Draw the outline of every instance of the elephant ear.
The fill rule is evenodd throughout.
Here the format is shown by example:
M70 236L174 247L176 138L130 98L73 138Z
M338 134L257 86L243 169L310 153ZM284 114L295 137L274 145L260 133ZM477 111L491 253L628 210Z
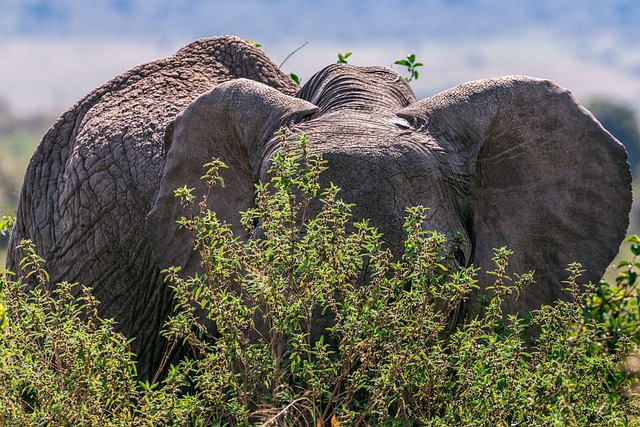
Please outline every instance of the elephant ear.
M293 97L301 88L286 75L259 49L248 42L234 36L220 36L197 40L168 57L137 66L94 90L63 114L42 139L27 168L8 252L8 264L13 271L19 272L22 253L15 249L22 239L31 239L40 254L45 258L52 282L63 281L90 283L95 287L99 299L113 298L114 289L125 289L129 284L154 280L149 269L138 267L150 263L148 243L142 234L146 216L154 200L164 161L162 131L194 98L221 83L238 78L257 80ZM118 318L123 322L131 314L127 313ZM136 268L124 260L135 261Z
M632 198L630 171L625 150L569 92L549 81L519 76L508 76L466 83L410 106L398 113L428 138L435 140L446 152L446 163L462 197L461 212L472 246L472 262L484 272L493 269L494 248L506 246L514 252L509 262L509 274L535 271L536 290L522 293L516 302L511 301L511 313L568 298L562 283L568 276L566 269L569 263L580 262L585 270L581 282L598 281L616 254L626 231ZM481 289L492 284L492 276L482 273L479 278Z
M167 128L165 134L166 160L158 193L154 204L147 218L146 228L153 252L160 267L180 266L185 274L193 274L199 267L200 259L193 249L193 236L176 222L188 214L173 191L183 186L192 187L196 202L193 213L197 213L198 203L207 194L207 208L217 213L219 219L228 223L235 235L247 237L241 225L239 212L246 210L253 205L254 185L254 171L262 161L263 149L280 127L296 122L318 110L312 103L284 94L266 85L247 79L239 79L223 83L196 98ZM216 185L211 192L202 178L205 172L203 165L214 157L221 160L229 167L220 171L226 188Z

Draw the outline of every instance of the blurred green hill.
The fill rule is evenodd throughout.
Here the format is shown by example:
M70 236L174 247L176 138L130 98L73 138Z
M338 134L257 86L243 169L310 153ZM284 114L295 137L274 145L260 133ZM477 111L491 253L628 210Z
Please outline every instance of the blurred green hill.
M40 114L25 116L18 116L13 114L8 106L0 101L0 211L4 214L13 214L18 198L24 172L29 160L39 141L53 123L56 118Z
M53 123L56 118L45 114L35 114L26 116L14 114L7 102L0 100L0 215L15 215L20 190L24 174L30 158L37 145L47 130ZM6 244L9 237L0 235L0 265L4 266Z
M638 172L638 168L640 165L640 128L638 119L634 110L628 105L622 102L611 99L603 98L595 98L585 103L585 107L595 116L606 129L624 145L629 156L629 161L634 172Z

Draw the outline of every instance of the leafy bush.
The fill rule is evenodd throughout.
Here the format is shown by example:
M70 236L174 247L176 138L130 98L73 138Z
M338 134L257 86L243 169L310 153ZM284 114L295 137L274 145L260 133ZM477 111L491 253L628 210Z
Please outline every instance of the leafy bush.
M600 282L586 300L586 306L588 317L594 319L600 345L607 350L615 352L617 345L624 345L629 336L634 336L640 329L640 296L637 291L638 281L638 275L640 271L640 237L634 235L628 237L625 241L631 244L630 248L633 256L631 261L623 260L618 263L619 272L614 286L606 282Z
M453 254L464 242L458 237L449 243L440 233L421 230L424 207L407 210L405 254L397 260L383 246L380 235L366 221L351 223L350 206L339 199L337 187L319 188L318 177L326 167L323 159L311 153L306 136L293 146L281 132L282 151L273 158L270 182L256 187L256 207L242 214L242 224L258 238L241 241L185 187L176 192L186 206L182 226L192 231L205 273L187 278L176 267L167 271L167 282L175 288L176 310L163 333L173 344L189 345L194 354L169 370L165 379L157 384L137 383L126 340L112 331L113 322L97 318L95 301L87 289L79 299L70 297L70 285L64 283L51 292L40 260L27 243L28 255L24 262L38 278L39 287L25 294L19 281L2 281L8 321L0 333L0 395L9 397L0 403L0 421L9 425L321 425L344 426L371 425L487 426L500 425L633 425L639 412L632 388L635 376L623 365L639 339L634 326L638 308L634 286L625 286L632 271L640 266L634 261L623 266L622 279L615 286L601 285L582 295L578 289L579 265L570 266L566 286L574 300L544 307L523 319L503 316L503 300L513 292L525 292L533 277L526 273L513 280L505 275L509 250L497 249L495 259L495 285L482 315L454 328L461 303L477 288L475 268L458 266ZM216 159L208 164L205 176L210 186L223 184L217 172L224 165ZM536 339L526 334L532 327L538 332Z
M112 331L114 322L100 319L97 315L97 302L88 288L83 288L81 297L71 296L72 285L66 283L58 284L54 290L49 290L47 273L41 268L42 259L36 255L31 244L26 241L20 247L28 254L22 263L36 279L38 287L26 294L20 281L2 280L2 287L5 317L0 334L0 396L0 424L13 426L44 425L104 425L106 420L113 420L115 425L125 425L133 416L132 398L136 393L135 370L125 339Z

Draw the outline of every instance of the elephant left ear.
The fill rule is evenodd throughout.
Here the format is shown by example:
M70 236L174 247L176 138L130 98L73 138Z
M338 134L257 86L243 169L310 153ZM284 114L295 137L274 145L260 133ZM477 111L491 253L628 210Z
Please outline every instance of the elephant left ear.
M198 203L208 194L206 208L216 212L219 219L227 223L236 236L249 237L241 224L241 212L253 206L254 192L254 178L267 144L280 127L291 125L316 112L318 108L309 102L287 95L267 85L248 79L241 78L222 83L197 97L164 131L166 159L155 201L146 219L146 231L155 260L162 269L172 266L181 267L185 277L198 271L200 264L199 254L194 250L192 233L179 225L178 221L188 213L175 194L175 190L185 186L191 190ZM220 171L220 175L230 188L226 189L219 186L210 189L202 177L205 171L202 166L213 158L221 159L229 168ZM197 214L200 205L196 204L193 214Z
M580 262L585 270L583 282L599 280L616 254L627 229L632 198L630 170L625 150L568 91L549 81L519 76L509 76L467 83L411 105L398 113L428 138L440 145L446 153L445 163L459 186L471 240L474 265L484 271L493 269L494 248L506 246L514 252L509 262L509 272L522 273L533 270L539 291L523 293L511 308L511 312L566 298L562 282L568 275L566 269L569 263ZM481 274L479 280L482 288L492 284L492 276Z

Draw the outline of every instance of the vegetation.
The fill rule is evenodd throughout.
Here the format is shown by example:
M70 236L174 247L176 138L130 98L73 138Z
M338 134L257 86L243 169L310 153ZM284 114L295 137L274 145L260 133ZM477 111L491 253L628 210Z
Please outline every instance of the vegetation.
M351 53L353 52L349 51L343 54L339 52L338 54L338 58L337 63L347 64L348 63L347 58L353 54Z
M409 72L410 76L405 78L406 82L411 82L414 78L416 81L419 77L419 72L415 69L422 66L425 64L416 61L416 56L413 54L409 54L405 59L401 59L394 62L394 64L403 66L407 67L407 71Z
M25 117L18 116L12 113L9 108L0 101L0 154L0 210L0 214L11 214L16 206L23 175L30 157L45 131L53 122L53 118L43 115L36 115Z
M420 228L425 209L419 206L407 210L405 254L397 260L383 247L379 234L366 222L352 223L351 206L340 200L338 187L320 188L317 181L326 164L310 151L306 136L292 147L282 132L283 151L273 159L272 180L256 187L256 207L242 214L244 227L261 238L243 243L185 187L177 190L186 211L181 225L191 231L206 271L198 277L184 277L176 267L167 271L167 285L174 287L176 310L162 332L172 345L188 345L192 356L169 368L162 382L139 382L128 340L114 331L114 320L100 318L90 288L75 284L51 284L40 258L27 240L20 247L27 254L22 263L33 286L27 290L24 279L0 268L0 425L107 426L189 425L339 426L366 425L486 426L503 425L613 426L640 425L637 381L640 310L637 282L640 271L640 237L626 239L631 259L620 261L614 281L590 285L585 293L578 291L579 264L569 265L565 285L572 301L544 307L524 318L506 317L502 311L506 298L533 285L528 273L512 278L505 275L510 253L505 247L495 250L494 283L482 314L457 327L452 320L476 288L477 269L458 266L453 255L463 242L459 237L448 243L443 235ZM22 175L30 155L51 120L45 117L17 118L0 105L0 230L10 228ZM640 148L640 133L634 115L624 106L601 100L587 104L599 120L626 146L634 165ZM209 186L224 185L217 171L225 166L216 159L206 165ZM419 77L415 55L394 62L408 69L407 83ZM346 63L352 52L338 53L338 63Z
M400 65L406 67L409 73L409 77L405 77L405 82L410 82L415 79L416 81L419 77L419 73L417 70L418 67L421 67L425 64L418 62L416 62L416 58L415 54L410 54L404 59L400 59L394 62L395 65ZM338 55L337 63L348 64L347 58L351 56L353 52L349 51L343 54L339 52ZM300 85L299 77L295 75L290 76Z
M172 343L186 343L193 351L193 356L170 368L162 383L137 383L126 339L113 332L113 321L98 318L90 288L83 288L79 297L72 297L73 284L51 286L39 258L28 241L21 244L27 255L22 264L38 285L26 293L21 279L3 278L0 316L0 425L270 425L395 426L594 425L638 425L638 400L633 389L635 376L625 363L638 345L636 281L640 267L636 259L620 264L619 280L614 284L599 284L580 294L576 281L581 272L579 264L569 266L565 285L574 300L544 307L523 319L503 316L503 301L514 292L526 292L533 279L529 273L513 278L504 275L510 252L505 247L495 251L494 285L483 314L453 329L451 319L476 286L476 269L457 266L453 252L464 242L421 230L424 207L407 210L405 254L397 260L382 245L379 234L365 222L351 223L350 206L339 199L339 188L319 188L318 177L326 167L322 158L310 153L307 137L292 146L281 133L284 150L273 159L272 180L256 187L256 207L242 214L244 227L263 236L258 240L241 241L187 188L176 190L186 209L182 225L193 233L206 273L186 279L176 267L167 271L167 283L175 288L176 310L163 333ZM224 165L214 158L204 175L210 186L223 185L217 171ZM640 254L640 237L630 238L634 255ZM310 214L313 203L318 203L317 215Z

